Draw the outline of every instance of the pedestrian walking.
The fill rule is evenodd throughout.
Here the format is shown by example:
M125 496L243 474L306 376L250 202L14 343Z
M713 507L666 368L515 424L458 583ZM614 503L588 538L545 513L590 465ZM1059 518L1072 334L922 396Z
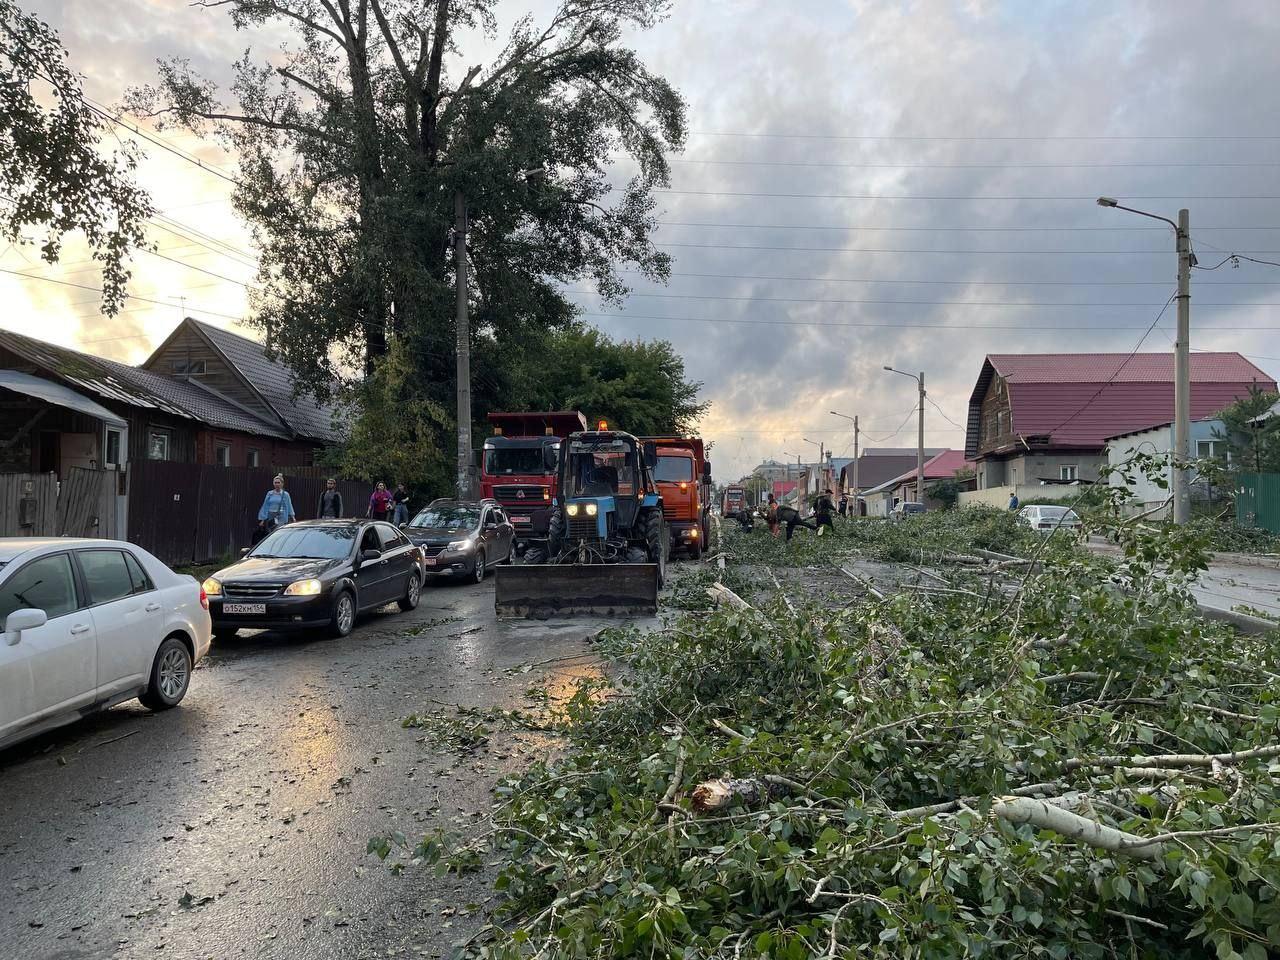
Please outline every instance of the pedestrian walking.
M780 528L778 518L778 511L779 507L775 494L769 494L766 509L766 519L770 533L775 539L779 536Z
M258 530L255 536L255 544L277 527L296 520L296 516L290 495L284 488L284 479L282 475L276 475L273 480L271 489L266 494L257 516Z
M385 482L379 481L376 485L375 491L372 493L366 513L366 518L386 521L391 513L393 501L392 494L387 491Z
M320 496L317 509L317 517L321 519L340 519L343 514L343 499L341 493L337 490L336 479L330 477L326 482L325 489Z
M848 500L847 496L841 496L838 506L838 513L842 518L846 517L848 509Z
M1008 504L1008 509L1010 512L1019 510L1020 502L1015 492L1012 492Z
M409 495L403 482L397 483L396 489L393 495L393 507L394 513L393 522L398 526L407 523L409 518L409 513L407 504L409 499Z
M816 530L819 536L823 536L823 527L828 528L834 535L835 529L833 517L835 510L832 491L828 489L820 494L815 504L815 512Z

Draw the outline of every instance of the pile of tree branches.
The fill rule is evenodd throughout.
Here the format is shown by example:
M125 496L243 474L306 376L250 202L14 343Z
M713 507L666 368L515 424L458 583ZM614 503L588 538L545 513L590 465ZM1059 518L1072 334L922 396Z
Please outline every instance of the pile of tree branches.
M842 610L766 597L677 620L659 632L615 631L600 640L624 664L625 696L576 700L566 727L574 749L502 787L495 832L508 861L499 881L508 913L477 949L489 957L1113 957L1265 957L1280 944L1280 709L1280 647L1274 637L1243 637L1199 619L1186 586L1204 562L1193 540L1138 530L1125 534L1125 556L1117 562L1055 548L1030 572L1006 571L992 590L993 573L950 567L937 591L857 596ZM953 530L927 549L956 549ZM742 553L741 534L726 545Z

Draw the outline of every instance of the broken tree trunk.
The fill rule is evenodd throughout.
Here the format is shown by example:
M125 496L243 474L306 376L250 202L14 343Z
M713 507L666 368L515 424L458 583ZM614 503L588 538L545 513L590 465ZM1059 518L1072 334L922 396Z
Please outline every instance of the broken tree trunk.
M706 589L708 596L718 605L728 605L739 611L749 611L754 608L733 591L722 584L716 583Z
M1146 838L1110 827L1043 800L1012 796L995 800L991 809L994 816L1014 824L1028 824L1055 832L1093 847L1142 859L1155 860L1162 856L1164 847L1158 840Z

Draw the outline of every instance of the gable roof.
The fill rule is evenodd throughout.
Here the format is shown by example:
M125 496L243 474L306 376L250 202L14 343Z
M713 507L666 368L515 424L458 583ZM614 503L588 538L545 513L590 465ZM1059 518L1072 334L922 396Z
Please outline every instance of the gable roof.
M897 476L904 471L915 468L917 460L917 448L868 448L861 451L858 460L858 476L859 488L864 490L878 485ZM940 448L925 448L924 453L926 461L945 451ZM840 470L841 486L850 472L847 465Z
M294 377L285 365L269 358L263 344L225 329L189 317L182 321L205 339L227 362L293 432L304 437L328 441L340 439L340 433L335 424L336 408L316 401L313 395L304 392L294 397Z
M968 464L964 451L947 449L926 461L924 465L924 480L941 480L951 478ZM881 483L868 492L880 492L888 490L901 483L913 481L918 476L914 464L911 469Z
M282 423L271 423L206 387L55 345L0 329L0 346L23 358L35 366L104 399L113 400L136 408L153 409L179 417L201 422L216 428L286 439L290 434Z
M1169 420L1173 405L1174 358L1172 352L1145 354L1096 353L1086 354L994 354L986 357L970 400L965 453L971 458L978 456L982 401L992 380L998 375L1006 381L1015 436L1049 436L1049 448L1101 448L1108 437L1141 429ZM1251 384L1274 391L1276 382L1238 352L1204 352L1191 354L1191 418L1205 418L1247 394Z

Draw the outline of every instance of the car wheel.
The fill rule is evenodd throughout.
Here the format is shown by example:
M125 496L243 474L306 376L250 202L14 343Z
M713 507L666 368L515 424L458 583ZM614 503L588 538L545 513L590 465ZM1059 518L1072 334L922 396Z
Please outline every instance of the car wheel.
M331 634L336 637L344 637L350 634L354 626L356 614L356 605L355 598L351 591L343 589L335 599L330 627Z
M473 568L474 581L478 584L483 582L487 573L486 558L484 552L480 551L477 555Z
M169 637L164 640L158 649L153 664L147 689L139 698L143 705L154 711L166 710L176 706L182 701L188 689L193 667L191 654L185 643L177 637Z
M397 602L401 611L407 612L411 611L417 607L420 599L421 583L417 572L411 572L409 577L405 595Z

